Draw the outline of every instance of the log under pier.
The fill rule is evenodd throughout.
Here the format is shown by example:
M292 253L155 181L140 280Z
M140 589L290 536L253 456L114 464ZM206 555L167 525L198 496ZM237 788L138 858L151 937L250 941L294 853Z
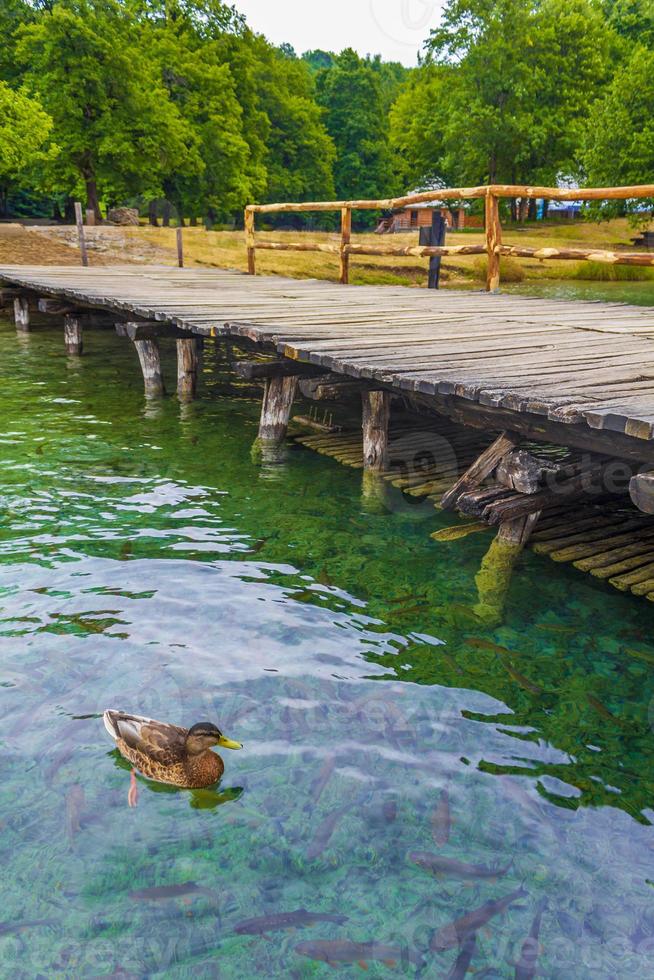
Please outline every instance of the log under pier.
M15 315L17 329L29 337L33 312L60 324L66 351L80 357L89 331L107 327L135 347L148 396L165 396L158 346L168 338L175 339L178 361L177 395L184 402L196 397L204 337L220 338L241 350L235 362L241 378L264 385L259 441L276 445L283 441L298 393L327 407L322 424L304 415L319 430L296 441L366 471L368 489L375 483L465 514L476 528L498 528L498 545L518 551L526 544L557 561L568 562L622 590L654 598L654 310L618 304L557 301L498 294L415 290L391 287L347 287L333 283L250 276L230 271L152 267L55 268L0 266L0 304ZM337 431L330 418L336 412L357 420L356 430ZM463 526L448 531L451 538L472 528Z

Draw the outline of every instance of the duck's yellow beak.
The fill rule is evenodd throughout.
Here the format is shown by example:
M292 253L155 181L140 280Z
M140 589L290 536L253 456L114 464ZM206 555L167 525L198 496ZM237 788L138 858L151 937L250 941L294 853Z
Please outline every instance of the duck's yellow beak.
M241 743L234 741L229 739L224 736L221 736L217 744L222 747L227 749L236 750L242 749L243 747Z

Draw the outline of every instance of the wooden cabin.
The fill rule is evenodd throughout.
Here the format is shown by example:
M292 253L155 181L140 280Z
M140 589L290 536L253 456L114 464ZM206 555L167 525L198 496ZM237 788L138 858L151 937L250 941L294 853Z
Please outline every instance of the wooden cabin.
M481 224L478 219L469 215L464 207L448 209L442 202L430 202L409 206L395 211L387 217L381 220L376 230L378 234L410 231L432 226L432 215L436 210L444 217L448 230L460 230L466 227L476 227Z

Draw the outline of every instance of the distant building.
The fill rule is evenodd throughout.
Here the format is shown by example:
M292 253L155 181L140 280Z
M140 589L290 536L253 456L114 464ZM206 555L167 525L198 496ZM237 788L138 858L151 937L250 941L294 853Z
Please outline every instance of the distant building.
M437 201L417 204L398 209L381 220L376 230L378 234L388 233L403 232L431 226L433 212L438 210L445 220L448 230L452 229L459 230L465 227L477 227L483 225L480 219L469 215L464 207L454 208L449 208L442 202Z

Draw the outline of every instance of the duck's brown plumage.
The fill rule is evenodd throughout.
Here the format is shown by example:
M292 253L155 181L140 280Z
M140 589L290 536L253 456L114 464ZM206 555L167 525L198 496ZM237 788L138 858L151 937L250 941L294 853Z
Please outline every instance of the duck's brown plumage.
M135 766L143 775L156 781L191 789L211 786L220 779L224 771L224 762L215 752L208 750L196 755L188 754L186 747L186 739L190 730L170 724L114 710L107 710L104 714L105 726L114 739L121 754Z

